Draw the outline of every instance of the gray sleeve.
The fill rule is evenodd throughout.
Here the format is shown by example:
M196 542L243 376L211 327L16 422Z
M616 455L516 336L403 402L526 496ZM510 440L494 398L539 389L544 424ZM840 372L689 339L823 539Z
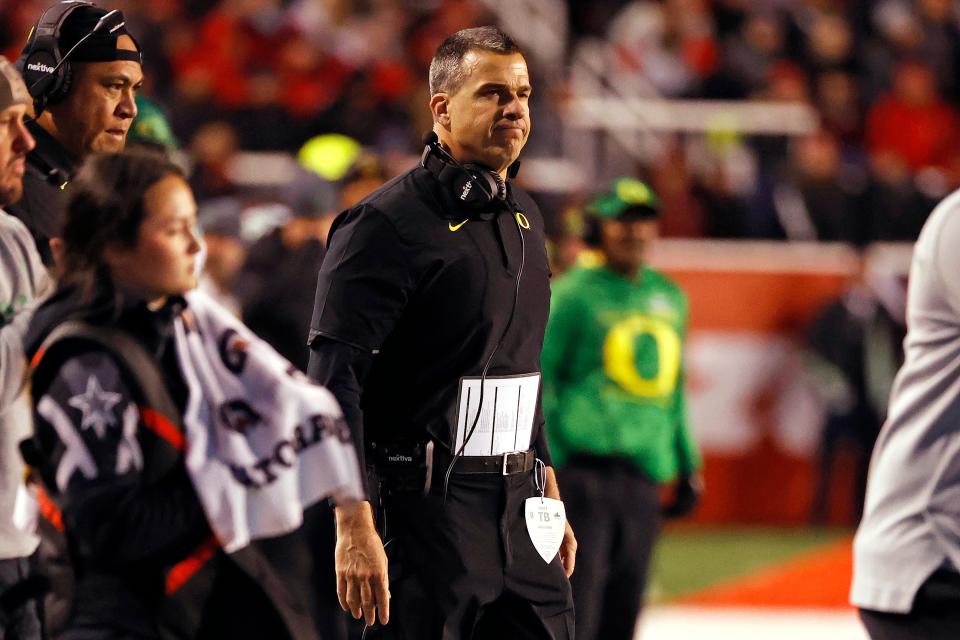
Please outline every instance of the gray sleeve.
M960 323L960 208L954 208L944 217L935 241L935 250L933 258L938 281L941 285L944 297L958 323Z
M42 263L31 235L20 221L0 210L0 412L9 406L21 391L25 376L26 361L23 341L33 310L52 290L53 284L46 269Z

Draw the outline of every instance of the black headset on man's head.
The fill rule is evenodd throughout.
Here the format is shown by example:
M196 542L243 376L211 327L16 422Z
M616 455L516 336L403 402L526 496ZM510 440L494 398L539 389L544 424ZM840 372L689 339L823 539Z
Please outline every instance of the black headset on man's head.
M73 12L82 7L96 7L92 3L81 0L64 0L45 10L31 32L23 52L17 63L29 92L34 101L35 119L49 104L55 104L65 98L69 91L72 78L72 71L69 59L77 48L95 34L105 31L112 32L124 26L123 16L117 9L104 14L90 31L83 36L64 54L60 49L61 30L66 20Z

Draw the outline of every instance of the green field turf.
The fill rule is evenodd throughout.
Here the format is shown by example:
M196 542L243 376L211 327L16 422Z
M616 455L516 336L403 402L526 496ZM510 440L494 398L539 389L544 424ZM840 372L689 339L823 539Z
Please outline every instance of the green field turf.
M676 598L715 584L744 576L770 565L776 564L835 541L850 533L847 529L710 528L667 530L662 536L655 552L648 601L661 602Z

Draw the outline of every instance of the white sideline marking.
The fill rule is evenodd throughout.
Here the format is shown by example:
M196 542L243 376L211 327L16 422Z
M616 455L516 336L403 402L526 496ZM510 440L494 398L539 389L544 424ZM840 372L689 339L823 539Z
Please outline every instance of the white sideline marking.
M650 607L645 610L635 640L769 640L773 638L781 640L869 640L854 610L780 609L754 608L706 608L668 605Z

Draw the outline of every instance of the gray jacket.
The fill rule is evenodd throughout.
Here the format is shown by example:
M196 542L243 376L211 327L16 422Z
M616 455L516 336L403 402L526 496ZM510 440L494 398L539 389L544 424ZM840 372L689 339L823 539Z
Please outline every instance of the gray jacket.
M52 290L52 283L42 263L34 241L23 223L0 209L0 559L23 557L32 553L37 543L35 536L21 532L14 526L12 517L17 490L22 481L24 467L17 444L31 433L31 411L23 388L26 364L23 340L33 310Z
M854 543L854 575L850 602L859 607L883 612L904 613L910 611L916 593L924 581L939 567L960 568L960 190L947 197L932 213L916 242L911 266L907 310L908 333L905 342L906 359L894 383L887 420L882 429L871 460L864 515Z

